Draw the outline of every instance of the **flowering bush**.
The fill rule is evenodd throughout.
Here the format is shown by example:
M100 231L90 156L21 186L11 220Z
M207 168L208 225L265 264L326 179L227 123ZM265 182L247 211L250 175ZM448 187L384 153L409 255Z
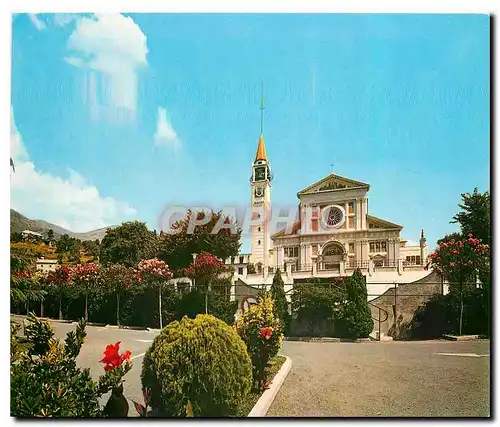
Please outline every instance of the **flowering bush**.
M457 240L452 240L445 242L441 242L434 252L428 256L430 265L444 278L450 282L450 291L460 293L460 307L459 334L462 334L462 327L464 304L464 291L473 289L475 276L479 272L485 270L485 265L489 264L489 246L482 243L481 239L476 238L470 233L467 239Z
M183 417L187 415L216 417L236 415L240 403L250 390L251 380L251 362L243 342L233 328L213 316L200 314L194 319L184 318L180 321L175 321L167 325L154 340L144 357L141 377L144 390L151 390L148 401L155 415L165 417ZM189 401L191 409L186 408Z
M116 294L116 317L117 325L120 326L120 298L122 293L126 290L131 288L138 279L137 271L132 268L124 266L120 264L111 264L102 270L102 277L106 284L106 288L107 290Z
M85 320L88 321L88 295L90 290L96 287L99 277L100 272L100 268L97 264L93 263L89 263L87 264L80 264L75 267L72 272L73 281L77 287L79 289L84 292L85 298Z
M207 252L201 252L191 264L189 267L184 270L184 274L188 277L196 280L197 285L207 285L220 274L226 270L224 263L213 255Z
M264 295L260 296L258 304L252 305L239 317L234 326L236 330L245 343L253 365L253 379L258 388L267 388L267 366L271 358L276 356L281 347L283 339L282 327L278 319L274 317L273 308L273 301L269 294L265 293Z
M172 273L165 262L160 260L157 258L152 258L154 259L141 260L138 265L138 277L139 283L145 282L147 286L158 288L159 296L158 300L159 302L159 325L161 330L163 325L162 318L162 309L161 305L162 301L162 288L165 282L169 280L172 277Z
M453 282L462 283L472 280L476 272L489 257L489 246L481 243L481 239L474 238L473 234L469 234L467 239L459 240L451 240L447 242L441 242L434 252L429 255L430 264L436 270L445 278Z
M82 369L77 366L76 359L79 354L85 338L85 321L81 320L75 331L68 332L63 346L58 339L53 338L53 331L49 324L33 316L28 317L30 332L24 340L17 336L19 325L11 326L11 367L10 371L11 389L11 416L22 417L84 417L125 416L123 403L117 406L117 397L123 388L122 383L124 375L131 369L131 365L126 359L130 357L130 353L125 352L127 357L123 358L125 365L114 362L113 369L107 369L96 384L92 379L89 368ZM105 408L100 408L99 399L111 390L111 396Z
M68 266L60 266L54 271L49 272L47 279L48 282L56 287L59 300L59 319L62 319L62 300L63 296L66 291L67 287L72 283L72 269Z

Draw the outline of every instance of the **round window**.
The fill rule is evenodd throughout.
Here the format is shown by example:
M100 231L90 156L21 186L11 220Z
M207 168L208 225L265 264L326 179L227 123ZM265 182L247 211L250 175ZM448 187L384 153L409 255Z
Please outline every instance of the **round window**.
M323 225L328 228L339 228L344 223L345 219L344 210L338 206L334 205L332 206L325 207L321 213L321 217Z

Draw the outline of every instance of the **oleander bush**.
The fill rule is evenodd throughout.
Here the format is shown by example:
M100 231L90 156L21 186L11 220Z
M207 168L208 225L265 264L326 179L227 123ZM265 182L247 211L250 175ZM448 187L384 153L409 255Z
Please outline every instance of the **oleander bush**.
M54 333L48 323L30 315L26 335L22 336L19 324L11 323L11 360L10 375L11 391L10 404L11 416L18 417L82 417L127 416L128 405L122 393L123 376L132 368L129 362L130 352L118 355L119 343L106 347L105 357L101 362L106 363L105 374L100 376L97 383L92 379L89 368L84 369L77 367L76 360L85 339L85 321L80 321L75 331L69 332L63 345L53 337ZM110 391L112 392L107 404L104 408L100 408L99 399ZM122 405L115 405L118 400Z
M245 343L252 362L252 372L254 385L258 388L267 388L267 381L266 370L270 359L278 354L283 342L283 335L281 323L274 315L274 307L272 298L269 293L265 293L258 298L258 304L251 305L237 320L235 324L235 328L242 339Z
M141 377L143 389L148 390L149 396L148 402L155 417L186 417L186 407L189 401L194 417L212 417L231 416L237 414L239 406L250 389L252 377L252 365L244 343L233 328L222 321L210 315L199 314L195 319L185 317L180 321L175 321L167 325L154 340L144 357Z

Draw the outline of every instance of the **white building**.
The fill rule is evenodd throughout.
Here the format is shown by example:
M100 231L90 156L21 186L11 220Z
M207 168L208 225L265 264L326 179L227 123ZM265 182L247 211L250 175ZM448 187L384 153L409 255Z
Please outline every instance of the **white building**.
M44 272L54 271L56 270L58 265L58 261L56 260L52 260L46 259L42 257L36 260L36 270L38 270Z
M315 277L324 278L351 275L356 267L366 275L369 299L374 299L396 284L414 282L432 273L425 268L427 260L427 243L422 229L419 245L409 246L401 236L402 226L372 215L368 208L369 184L344 177L332 173L298 192L299 205L298 216L290 232L284 229L272 234L268 226L271 204L271 182L273 178L270 163L267 157L263 134L259 139L250 182L252 208L261 209L262 224L251 226L251 253L228 259L224 263L235 266L234 279L235 284L253 287L257 285L271 285L275 269L281 268L286 291L297 281ZM258 219L258 214L254 212L252 219Z

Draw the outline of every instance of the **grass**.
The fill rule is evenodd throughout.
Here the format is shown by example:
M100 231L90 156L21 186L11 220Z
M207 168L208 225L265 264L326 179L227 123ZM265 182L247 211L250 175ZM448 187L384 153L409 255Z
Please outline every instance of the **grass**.
M250 412L257 402L261 396L263 392L261 391L257 391L252 389L250 393L246 397L242 403L240 409L239 413L236 415L239 417L247 417ZM278 372L283 364L285 362L286 358L282 356L276 356L270 360L269 365L269 378L271 382L274 378L274 377Z

